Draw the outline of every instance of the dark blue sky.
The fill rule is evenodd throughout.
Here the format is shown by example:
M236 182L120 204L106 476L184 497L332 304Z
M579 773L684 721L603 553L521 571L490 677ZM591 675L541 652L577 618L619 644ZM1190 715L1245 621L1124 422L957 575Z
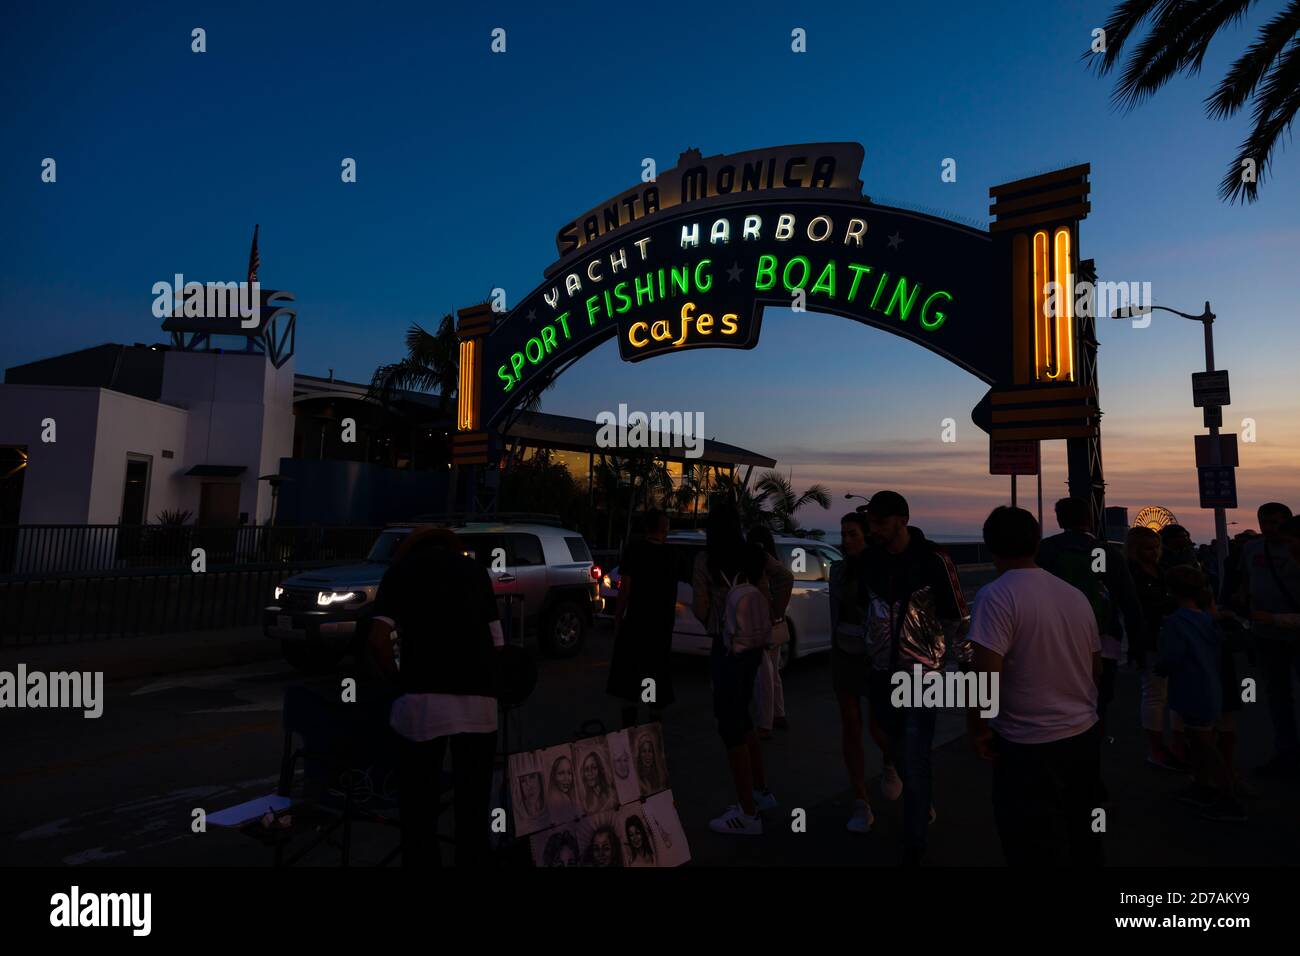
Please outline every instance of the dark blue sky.
M1109 280L1151 281L1156 301L1193 312L1209 297L1218 313L1218 362L1234 373L1226 425L1255 417L1260 442L1243 448L1242 504L1297 492L1296 262L1300 261L1300 167L1294 149L1280 155L1257 206L1223 206L1215 189L1246 125L1205 119L1201 100L1276 3L1262 3L1243 28L1216 41L1200 78L1180 80L1134 113L1112 111L1109 90L1079 59L1111 5L1068 0L1050 3L774 4L380 4L41 4L12 9L0 39L6 140L0 151L0 322L0 367L106 341L159 340L150 287L180 271L191 279L242 279L253 223L260 222L263 285L293 291L300 304L297 370L366 381L376 365L400 356L404 328L482 299L497 285L515 302L540 282L560 224L637 181L643 156L668 169L687 146L711 154L800 141L855 140L865 144L864 190L876 200L987 221L988 185L1078 162L1092 162L1093 195L1081 249ZM545 398L546 410L590 417L616 405L705 411L707 433L776 457L798 484L825 480L839 492L893 485L911 493L934 531L971 531L1007 483L984 475L987 444L968 419L985 386L942 360L886 333L828 317L770 311L755 352L705 351L627 367L611 341L575 366ZM1114 321L1101 328L1105 452L1112 504L1167 504L1199 532L1209 524L1196 509L1191 434L1201 429L1187 375L1202 365L1199 327L1164 317L1142 330ZM1062 445L1047 450L1046 496L1056 498L1064 478ZM958 420L959 442L939 443L942 418ZM489 53L491 29L507 30L507 54ZM58 160L58 183L40 183L43 158ZM340 182L342 158L357 159L358 183ZM192 28L206 28L208 53L190 52ZM807 30L808 53L790 52L792 28ZM957 183L940 182L943 158L957 159Z

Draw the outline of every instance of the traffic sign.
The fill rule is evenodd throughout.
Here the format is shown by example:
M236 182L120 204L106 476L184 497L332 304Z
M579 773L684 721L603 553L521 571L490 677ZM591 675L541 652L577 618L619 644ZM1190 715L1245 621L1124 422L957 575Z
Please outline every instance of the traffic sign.
M1006 441L990 439L990 455L989 474L994 475L1037 475L1040 467L1040 442L1033 440Z
M972 411L972 421L993 438L1002 441L1031 441L1091 437L1098 435L1100 414L1094 388L1065 383L1061 384L993 387Z
M1230 398L1229 375L1228 370L1217 370L1212 372L1206 371L1192 373L1194 407L1217 406L1223 406L1231 404Z
M1218 436L1220 450L1218 463L1212 460L1213 444L1213 436L1207 435L1194 435L1196 464L1198 468L1221 466L1235 467L1239 465L1237 438L1235 433Z
M1204 509L1223 508L1234 509L1238 507L1235 479L1235 469L1230 466L1223 465L1198 468L1200 499L1200 507Z

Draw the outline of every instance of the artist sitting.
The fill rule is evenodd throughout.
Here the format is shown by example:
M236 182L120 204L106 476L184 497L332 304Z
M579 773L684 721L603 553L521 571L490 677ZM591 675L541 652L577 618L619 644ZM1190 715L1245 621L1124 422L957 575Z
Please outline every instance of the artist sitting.
M369 644L381 672L396 681L402 695L391 705L390 724L400 738L399 781L403 865L408 866L441 866L438 839L438 801L443 760L450 744L454 791L455 865L480 866L487 862L491 782L497 730L494 648L503 644L492 585L486 571L463 553L463 546L451 531L440 528L413 532L382 579L376 598Z

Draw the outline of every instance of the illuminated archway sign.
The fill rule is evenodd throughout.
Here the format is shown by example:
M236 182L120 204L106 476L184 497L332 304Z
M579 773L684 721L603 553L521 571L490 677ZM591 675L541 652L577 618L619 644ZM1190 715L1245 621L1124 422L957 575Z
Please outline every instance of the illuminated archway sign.
M631 362L697 348L753 348L759 341L763 311L768 305L838 315L908 338L993 385L975 417L996 439L1096 437L1095 391L1078 354L1080 318L1071 313L1078 262L1077 224L1087 211L1087 167L1078 167L993 188L995 223L986 231L949 220L874 203L861 192L862 147L848 142L780 147L706 159L691 150L653 183L641 183L561 227L555 241L560 258L545 271L545 280L502 317L481 306L459 312L461 350L460 405L453 460L458 464L486 463L490 439L512 410L596 345L617 336L621 358ZM1049 281L1072 293L1050 296ZM1085 478L1100 486L1098 455L1094 474Z

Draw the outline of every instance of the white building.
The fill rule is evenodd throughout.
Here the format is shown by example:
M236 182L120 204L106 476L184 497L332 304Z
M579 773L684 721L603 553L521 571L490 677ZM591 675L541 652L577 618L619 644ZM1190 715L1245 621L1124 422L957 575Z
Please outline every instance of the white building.
M268 523L272 509L271 483L258 477L276 473L281 458L293 455L293 341L295 316L288 293L262 292L262 324L244 331L237 320L168 318L162 327L173 334L171 347L104 345L9 369L0 390L0 525L138 525L157 521L163 511L188 511L199 524L229 526Z

